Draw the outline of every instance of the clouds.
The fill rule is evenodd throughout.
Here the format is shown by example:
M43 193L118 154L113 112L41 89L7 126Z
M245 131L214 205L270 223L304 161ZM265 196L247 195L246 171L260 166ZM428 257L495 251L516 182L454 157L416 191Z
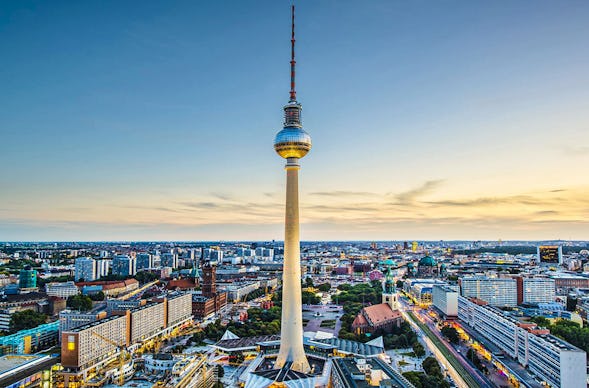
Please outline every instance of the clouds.
M589 190L585 187L568 187L490 196L480 196L457 190L450 181L440 179L424 181L413 188L397 192L353 190L315 191L301 193L301 219L303 237L309 239L336 239L417 238L424 239L473 238L480 239L497 238L549 238L561 236L585 238L589 230ZM56 232L54 239L68 234L68 239L78 239L96 232L112 235L111 231L120 231L120 239L130 239L143 234L143 239L156 236L198 239L260 239L281 238L284 219L284 205L282 192L261 192L242 197L222 192L210 192L182 198L166 196L151 200L141 199L131 203L127 200L111 198L101 203L93 202L92 206L46 206L42 208L27 207L0 213L0 229L4 229L6 238L19 231L30 230L41 235Z
M432 192L444 182L444 180L430 180L425 182L420 186L411 190L394 195L396 199L400 205L408 205L413 203L417 199Z

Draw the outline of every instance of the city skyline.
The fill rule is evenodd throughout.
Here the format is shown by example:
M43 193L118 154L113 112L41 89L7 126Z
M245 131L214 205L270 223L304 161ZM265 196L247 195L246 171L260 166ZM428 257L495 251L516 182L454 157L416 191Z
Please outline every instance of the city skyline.
M589 55L583 47L589 32L589 4L574 1L561 8L544 1L536 4L464 4L456 10L443 4L418 5L377 2L368 4L300 2L302 40L297 53L306 126L312 131L318 153L306 157L301 196L301 240L585 239L589 230L589 186L580 171L589 154L586 111ZM10 55L0 79L5 88L0 100L7 113L0 117L4 148L0 158L0 173L6 183L0 193L0 233L4 240L281 240L284 192L282 172L276 169L277 158L269 147L279 126L288 75L288 19L282 3L182 5L149 4L139 9L114 4L80 6L34 3L2 5L0 47Z

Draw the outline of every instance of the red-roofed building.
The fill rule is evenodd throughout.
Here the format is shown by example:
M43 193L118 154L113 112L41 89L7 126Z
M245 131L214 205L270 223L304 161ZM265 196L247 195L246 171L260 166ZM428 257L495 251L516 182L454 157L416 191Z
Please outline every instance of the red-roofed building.
M352 328L356 334L373 333L380 330L386 333L392 331L393 327L399 327L403 320L401 313L397 310L392 310L390 304L385 303L364 307L358 314L352 324Z
M199 286L198 282L194 281L196 280L192 278L180 278L182 279L177 279L171 280L167 283L166 288L166 289L171 290L178 290L183 291L194 290L198 288Z

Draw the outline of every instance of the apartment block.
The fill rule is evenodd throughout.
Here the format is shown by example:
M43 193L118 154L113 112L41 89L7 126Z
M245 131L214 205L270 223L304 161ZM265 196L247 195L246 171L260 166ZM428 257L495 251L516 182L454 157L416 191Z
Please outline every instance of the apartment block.
M517 305L517 283L515 279L509 278L494 278L479 276L472 276L470 277L464 277L460 279L461 291L461 296L468 298L476 298L484 301L493 306L506 306L513 307Z
M586 352L550 334L548 330L529 322L522 322L505 315L502 311L479 300L470 300L464 297L458 297L458 318L497 346L510 357L517 360L522 366L526 367L534 374L553 387L570 388L586 388Z
M555 301L555 283L554 279L544 278L523 278L523 303L549 303Z
M458 313L458 295L459 293L456 288L453 288L447 285L436 284L432 288L432 304L444 317L449 318L453 318L457 317Z

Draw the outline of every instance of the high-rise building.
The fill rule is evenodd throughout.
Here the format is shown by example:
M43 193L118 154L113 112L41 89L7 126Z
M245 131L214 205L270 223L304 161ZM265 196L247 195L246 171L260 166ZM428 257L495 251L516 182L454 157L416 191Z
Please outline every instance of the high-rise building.
M458 297L458 318L507 354L545 382L551 387L572 388L586 387L586 352L554 336L549 334L549 330L538 327L532 322L521 321L507 315L498 308L486 305L483 301L473 301L463 297Z
M210 251L210 260L219 263L221 263L223 259L223 251L219 249L214 249Z
M284 128L275 136L274 149L282 158L286 159L286 194L283 281L283 288L280 350L273 368L278 369L289 366L291 370L308 374L310 367L303 346L302 303L300 248L299 225L298 174L300 167L299 161L310 151L312 144L309 134L303 130L301 122L302 105L296 100L295 77L295 52L294 9L293 5L292 10L291 64L291 74L290 97L289 102L284 107Z
M457 317L458 311L458 291L454 288L444 284L435 284L432 288L432 305L446 318Z
M555 283L554 279L542 278L523 278L523 303L545 303L554 302L555 298Z
M101 260L96 260L96 275L97 279L108 275L109 273L110 266L111 262L110 260L103 259Z
M132 276L136 274L136 259L130 257L126 255L118 255L113 258L112 263L113 274L124 276Z
M178 267L178 257L176 254L172 253L163 253L160 258L161 258L161 266L164 267L169 267L173 269L174 269Z
M87 257L81 257L75 259L75 281L93 281L98 278L97 273L96 262L93 258Z
M152 255L148 253L140 253L136 255L137 265L137 270L147 269L154 268Z
M470 298L476 298L484 301L493 306L507 306L512 307L517 305L517 287L516 280L511 278L493 278L481 276L471 276L461 278L461 295Z

